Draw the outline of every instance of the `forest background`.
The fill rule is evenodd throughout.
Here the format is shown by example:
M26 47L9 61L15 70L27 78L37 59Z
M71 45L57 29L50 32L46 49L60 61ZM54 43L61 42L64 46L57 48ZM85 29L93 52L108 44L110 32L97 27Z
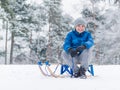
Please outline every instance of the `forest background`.
M95 42L92 52L90 63L102 65L105 64L120 64L120 9L120 0L86 0L88 1L80 0L74 0L76 1L70 0L40 0L36 1L32 0L0 0L0 64L35 64L40 60L44 62L45 61L50 61L51 63L55 63L62 62L60 55L62 50L63 50L62 47L66 34L74 28L73 26L73 22L76 18L81 17L85 19L87 23L87 25L86 29L91 32Z

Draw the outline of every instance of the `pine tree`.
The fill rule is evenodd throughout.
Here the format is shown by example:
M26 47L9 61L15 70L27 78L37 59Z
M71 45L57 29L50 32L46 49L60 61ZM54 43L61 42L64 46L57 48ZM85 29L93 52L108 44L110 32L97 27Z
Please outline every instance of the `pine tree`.
M21 60L26 61L23 63L37 63L38 59L37 57L36 59L36 54L35 52L36 48L34 48L40 46L38 44L36 47L36 44L34 44L39 42L33 42L36 41L40 41L38 40L42 37L38 36L38 34L41 30L42 32L42 28L45 24L44 17L45 19L44 15L46 14L42 11L44 11L44 8L42 6L38 6L28 5L25 3L22 2L21 4L23 3L23 7L20 8L20 7L17 8L22 10L17 12L20 12L16 14L18 15L15 16L18 16L17 21L18 22L20 22L15 24L19 25L19 32L16 33L16 36L18 37L22 37L22 39L21 39L22 41L20 41L16 42L15 46L16 45L17 45L21 47L22 48L18 48L18 54L15 59L17 62L18 60L17 56L24 55L25 58L26 56L25 60L21 58ZM21 43L19 42L25 42L25 44L21 45ZM16 41L17 41L17 37L16 39ZM24 50L27 49L27 51ZM37 49L39 49L38 47ZM20 51L21 49L21 53ZM20 58L19 59L20 61Z
M42 24L39 24L36 18L32 18L36 16L34 15L33 15L34 10L31 5L26 4L26 0L10 0L12 1L5 2L5 1L1 3L6 3L2 5L5 5L1 8L5 8L4 9L8 15L7 17L9 21L9 29L11 32L11 44L10 59L10 64L14 63L13 62L13 53L14 53L14 58L15 57L19 54L21 53L22 48L24 48L28 47L29 43L28 45L25 43L26 44L22 44L21 45L20 40L26 41L24 42L30 41L30 38L29 38L31 34L30 32L34 31L32 30L36 31L38 30L39 32L40 28L38 27ZM19 42L18 39L18 38L20 38ZM13 52L15 52L17 53L15 53Z
M46 54L46 61L48 59L52 62L54 62L54 58L56 57L56 54L55 54L58 47L57 45L56 47L56 42L54 42L58 40L59 41L60 32L61 28L60 30L61 25L60 27L61 17L61 9L60 8L61 4L61 0L43 0L44 4L45 8L46 7L48 23L49 27L48 28L48 34L49 38L48 36L48 42ZM58 39L55 39L56 38Z

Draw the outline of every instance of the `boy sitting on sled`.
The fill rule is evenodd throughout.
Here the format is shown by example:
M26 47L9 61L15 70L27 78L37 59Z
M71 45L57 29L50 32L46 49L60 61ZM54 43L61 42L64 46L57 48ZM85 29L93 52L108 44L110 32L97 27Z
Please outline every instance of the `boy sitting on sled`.
M73 70L73 75L76 79L78 77L82 78L86 78L86 71L87 71L89 66L88 63L90 54L90 50L92 49L90 49L93 45L94 44L93 39L90 32L85 29L86 24L84 20L81 18L79 18L75 20L74 25L74 29L68 33L66 37L64 42L63 49L64 49L61 55L62 59L63 59L63 63L69 65ZM79 68L77 65L77 64L81 64Z

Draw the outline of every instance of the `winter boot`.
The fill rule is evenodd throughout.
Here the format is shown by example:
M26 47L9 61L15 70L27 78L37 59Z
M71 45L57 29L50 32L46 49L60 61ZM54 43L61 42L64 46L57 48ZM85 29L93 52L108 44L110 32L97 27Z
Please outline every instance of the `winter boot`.
M80 71L79 71L73 74L75 75L72 75L76 78L78 78L80 75Z
M79 75L81 79L86 79L87 78L86 73L85 67L84 69L81 65L79 72L80 72Z

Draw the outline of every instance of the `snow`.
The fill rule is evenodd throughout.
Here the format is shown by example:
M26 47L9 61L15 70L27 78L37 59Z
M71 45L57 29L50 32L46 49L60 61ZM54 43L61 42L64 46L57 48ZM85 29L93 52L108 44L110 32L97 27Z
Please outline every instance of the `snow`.
M100 66L98 65L94 65L94 67L95 77L90 77L86 79L74 78L62 78L46 77L41 74L39 69L38 66L39 65L0 65L0 90L42 90L40 89L47 90L120 90L119 81L120 83L120 65L104 65Z

